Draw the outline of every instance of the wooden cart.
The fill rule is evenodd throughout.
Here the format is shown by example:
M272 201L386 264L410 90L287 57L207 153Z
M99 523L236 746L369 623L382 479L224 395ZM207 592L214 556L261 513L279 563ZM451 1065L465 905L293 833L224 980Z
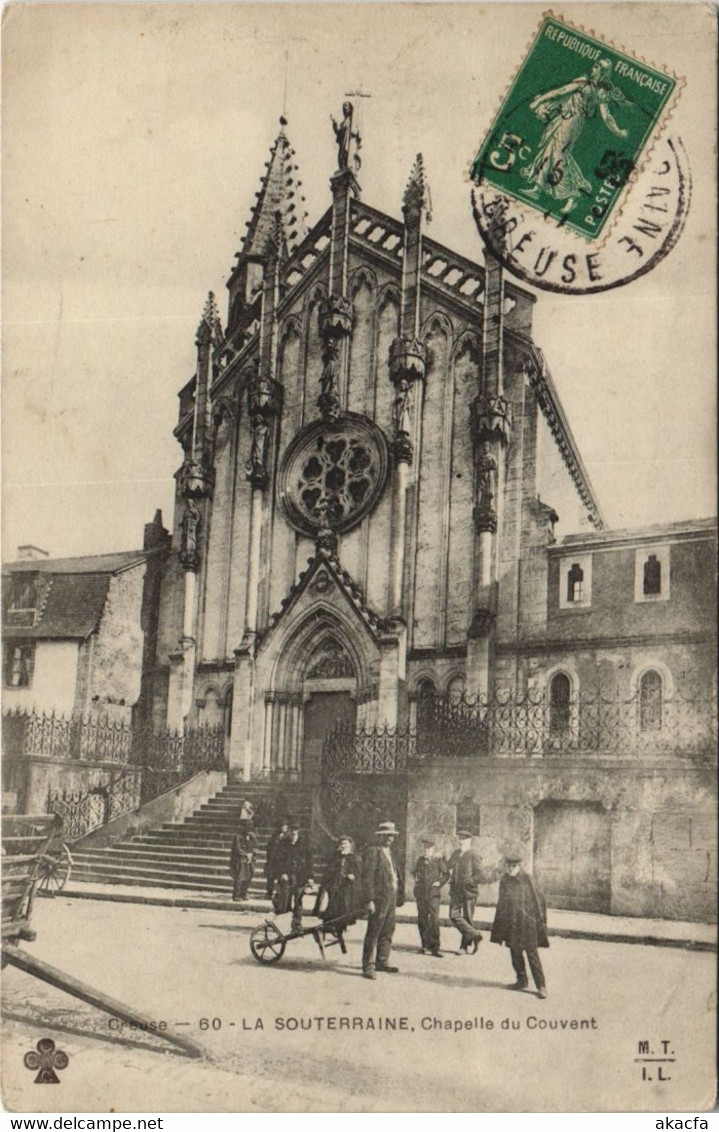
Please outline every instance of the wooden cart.
M123 1021L136 1024L142 1031L153 1032L155 1024L152 1019L28 953L17 945L21 942L32 942L37 936L31 924L33 901L46 870L45 865L54 845L62 841L62 822L55 814L6 816L3 820L2 847L2 966L11 965ZM202 1046L192 1040L167 1029L156 1035L194 1058L203 1054Z

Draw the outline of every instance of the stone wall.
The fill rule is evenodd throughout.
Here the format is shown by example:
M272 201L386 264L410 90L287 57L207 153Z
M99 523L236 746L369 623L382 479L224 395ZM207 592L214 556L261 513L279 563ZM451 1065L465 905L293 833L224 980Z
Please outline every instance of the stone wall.
M89 707L104 710L108 704L127 706L127 722L130 722L130 709L139 699L142 679L144 636L141 621L144 582L147 564L143 563L112 577L92 652L92 664L89 682Z
M437 836L439 851L449 853L456 847L457 806L471 801L479 806L479 833L474 843L488 869L498 866L504 841L518 839L526 845L529 869L535 859L537 815L550 804L574 806L594 813L607 830L607 911L619 915L716 922L717 915L716 852L717 808L713 768L677 759L636 766L636 762L577 759L570 761L444 760L420 768L410 777L407 813L408 861L420 852L420 838L428 832ZM496 897L496 884L487 884L480 891L480 902L492 903ZM582 844L574 847L578 871L594 862L582 860ZM581 885L574 906L596 911L582 902ZM545 850L544 871L553 866ZM565 869L566 860L557 860L556 869Z

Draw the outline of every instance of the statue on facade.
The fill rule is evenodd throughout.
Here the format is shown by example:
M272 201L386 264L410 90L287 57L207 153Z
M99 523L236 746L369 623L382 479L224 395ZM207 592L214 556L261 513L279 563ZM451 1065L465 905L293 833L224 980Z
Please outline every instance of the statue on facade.
M478 490L478 506L481 511L490 514L494 512L494 502L496 494L497 468L497 462L492 453L490 441L485 441L482 445L482 451L479 463Z
M395 415L395 427L397 435L411 436L412 426L412 391L410 383L405 379L401 379L399 383L398 393L395 399L394 405Z
M183 566L187 569L196 569L199 555L199 531L201 520L200 511L196 503L192 498L188 498L186 502L181 525L181 547L180 556Z
M344 170L350 168L355 172L359 170L361 162L358 153L361 143L361 138L359 132L352 129L354 108L352 102L346 101L342 108L342 121L338 124L333 115L331 118L338 151L338 170Z
M266 475L266 462L269 437L269 426L262 413L255 413L252 419L252 437L250 458L246 465L246 472L250 478L264 479Z

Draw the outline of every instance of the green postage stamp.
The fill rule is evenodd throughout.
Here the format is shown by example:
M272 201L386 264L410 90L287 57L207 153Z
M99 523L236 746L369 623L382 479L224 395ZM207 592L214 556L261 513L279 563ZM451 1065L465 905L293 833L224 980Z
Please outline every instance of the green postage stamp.
M679 85L676 76L656 69L559 20L547 14L470 169L470 177L522 202L592 241L604 230L632 174L639 164Z

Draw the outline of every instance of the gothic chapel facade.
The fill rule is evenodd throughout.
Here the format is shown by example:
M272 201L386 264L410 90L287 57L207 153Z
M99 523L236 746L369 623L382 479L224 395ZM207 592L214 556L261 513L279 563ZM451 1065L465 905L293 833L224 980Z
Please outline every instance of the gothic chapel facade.
M282 122L229 283L229 312L225 331L211 294L197 332L197 371L180 394L180 417L175 433L185 452L177 483L172 555L166 567L160 613L155 702L157 723L227 720L229 777L317 780L322 738L338 720L369 726L412 726L422 686L440 693L522 687L528 678L514 649L532 612L520 609L520 593L546 566L546 550L554 541L555 510L539 498L545 489L568 499L574 528L602 528L600 511L544 361L532 338L533 296L510 281L491 255L480 265L428 239L428 192L422 156L418 155L403 195L401 223L362 201L351 106L345 103L343 123L335 127L339 163L330 179L331 207L308 231L293 152Z

